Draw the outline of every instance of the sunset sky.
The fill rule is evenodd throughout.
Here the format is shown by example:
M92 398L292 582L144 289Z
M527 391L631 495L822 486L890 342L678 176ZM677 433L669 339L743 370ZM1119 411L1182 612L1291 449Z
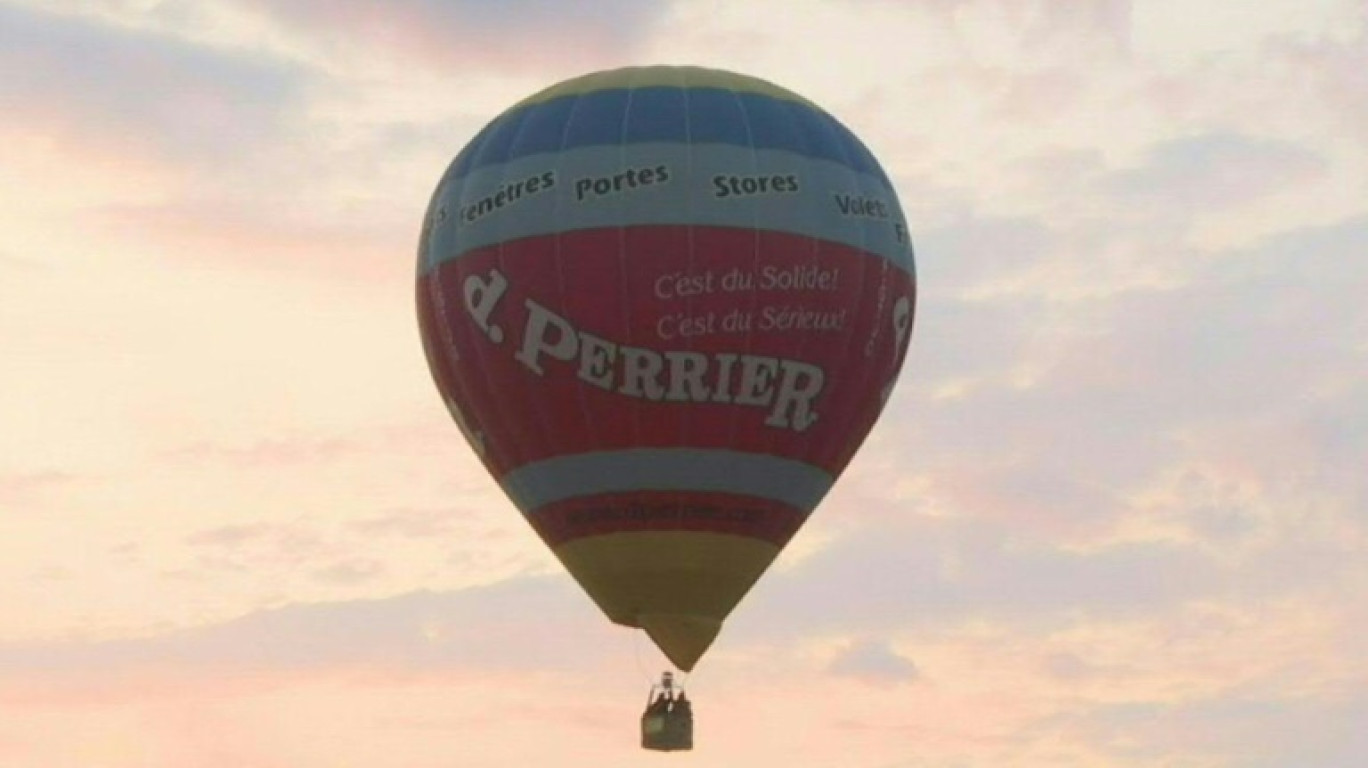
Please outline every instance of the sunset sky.
M151 0L0 0L0 765L4 768L493 768L500 766L622 768L668 762L705 768L1363 767L1368 754L1368 6L1361 0ZM919 298L911 352L885 415L844 477L740 607L689 682L698 717L695 752L667 757L637 748L637 715L664 660L645 637L608 622L567 576L474 457L432 386L414 320L415 251L425 205L447 163L486 121L531 92L587 71L650 63L696 64L758 75L823 105L866 141L896 184L916 246Z

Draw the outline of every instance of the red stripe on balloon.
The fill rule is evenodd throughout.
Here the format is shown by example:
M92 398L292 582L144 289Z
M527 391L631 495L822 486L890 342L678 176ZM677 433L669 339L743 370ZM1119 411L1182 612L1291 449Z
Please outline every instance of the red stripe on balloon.
M632 491L581 497L547 504L528 515L529 522L548 545L555 546L584 537L629 532L705 532L752 537L783 547L801 525L807 513L781 502L734 494L698 491Z
M840 244L784 233L726 228L651 226L578 231L515 241L471 252L444 264L419 280L420 313L438 343L438 385L461 409L471 431L483 437L486 464L496 477L531 461L591 451L649 447L719 448L797 458L838 476L883 408L881 393L898 369L908 335L893 326L892 306L900 297L912 301L916 289L911 276L881 258ZM825 386L811 405L819 418L804 430L767 424L774 406L713 401L712 394L721 387L734 397L742 372L742 354L814 365L824 370ZM628 372L631 348L703 355L710 398L702 402L652 401ZM662 358L664 369L652 378L670 395L694 393L690 367ZM610 347L616 362L598 371L586 353L592 343ZM567 361L555 357L562 321L570 326L574 353ZM606 372L605 388L585 381ZM554 315L538 338L536 321ZM523 345L530 334L544 343Z

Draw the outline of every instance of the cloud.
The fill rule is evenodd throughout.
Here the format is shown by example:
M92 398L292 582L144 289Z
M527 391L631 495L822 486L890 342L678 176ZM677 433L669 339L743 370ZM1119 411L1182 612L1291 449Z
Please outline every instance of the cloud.
M1246 691L1180 703L1139 703L1102 704L1075 715L1058 718L1068 735L1106 747L1117 759L1143 761L1200 760L1258 768L1273 768L1290 765L1313 765L1328 768L1351 768L1360 764L1368 747L1368 739L1360 725L1368 715L1368 697L1357 691L1346 690L1332 697L1314 698L1271 691Z
M1199 552L1166 543L1131 544L1093 553L1077 553L1021 540L1004 527L987 524L884 520L841 536L794 566L768 574L754 589L728 631L745 642L784 636L809 637L849 632L910 632L984 621L1034 629L1058 626L1082 615L1102 619L1146 615L1198 599L1219 597L1226 587L1221 570ZM1026 535L1031 524L1024 518L1017 527Z
M919 672L915 664L909 659L901 655L886 642L868 638L850 644L829 662L828 670L830 674L881 684L909 682L918 679Z
M1234 57L1258 56L1266 53L1270 45L1281 42L1322 43L1357 26L1362 31L1364 18L1361 6L1351 0L1317 0L1311 3L1292 0L1273 0L1254 5L1233 0L1213 0L1198 8L1172 0L1146 0L1135 4L1131 13L1133 36L1138 52L1169 67L1179 68L1218 64Z
M0 643L0 678L6 681L0 697L41 698L49 685L55 694L75 690L123 689L135 697L137 687L127 685L129 680L189 679L209 683L222 678L277 678L317 673L368 672L392 679L414 676L441 676L455 671L552 670L565 666L565 647L574 647L578 665L591 664L602 655L607 623L564 577L519 577L494 585L449 592L418 592L382 599L292 605L249 614L225 623L136 638L90 642Z
M336 544L328 539L325 526L298 521L289 523L260 522L247 524L233 524L198 530L184 537L184 545L195 554L196 569L201 571L260 572L272 570L308 571L313 574L326 573L339 566Z
M304 74L295 66L251 50L221 50L147 32L74 17L0 5L0 26L6 29L7 44L0 51L0 69L16 74L0 82L0 103L7 104L6 121L11 125L28 125L28 129L109 147L113 163L119 149L173 156L180 160L240 157L275 139L291 120L304 84Z
M386 568L383 562L372 558L358 557L350 557L313 571L312 575L316 580L329 584L340 586L349 586L372 582L385 573Z
M1340 125L1349 136L1360 141L1368 134L1368 76L1363 65L1368 58L1368 13L1363 13L1356 37L1338 45L1304 46L1295 48L1288 54L1300 73L1309 78L1315 85L1316 94L1338 119Z
M190 192L179 202L152 205L110 204L89 215L89 227L108 240L143 249L144 256L154 256L186 268L229 267L260 274L279 273L313 278L322 282L381 286L393 291L398 283L411 280L417 236L385 210L369 210L346 222L334 221L331 214L312 210L295 202L276 207L263 200L249 201L247 191L208 185ZM263 184L262 197L269 198L281 193Z
M339 51L363 46L373 53L379 50L421 66L437 66L453 72L464 70L519 72L569 65L578 67L607 58L625 57L653 31L652 26L668 3L659 1L608 0L572 10L553 0L517 0L495 3L478 0L400 0L379 5L358 0L327 1L323 0L240 0L241 4L271 16L299 36Z
M1169 140L1152 147L1140 168L1114 172L1102 181L1104 193L1109 193L1120 207L1130 209L1140 205L1159 209L1189 221L1200 221L1203 214L1231 207L1238 207L1258 198L1286 191L1288 187L1299 186L1326 174L1330 161L1319 153L1290 142L1235 135L1208 134Z
M196 532L187 538L187 543L193 546L224 547L236 547L254 541L259 540L271 532L271 527L265 525L258 524L254 525L235 525L219 527Z
M1331 227L1311 228L1270 239L1258 248L1232 252L1216 258L1189 256L1187 284L1171 289L1119 297L1109 312L1108 365L1125 367L1133 386L1144 385L1153 424L1198 424L1230 419L1258 419L1304 406L1356 358L1363 359L1352 330L1368 321L1368 316L1355 297L1368 272L1353 255L1368 243L1368 218ZM1079 358L1076 365L1092 367L1103 361L1095 357L1091 364Z
M888 631L978 619L1041 628L1075 617L1163 616L1195 600L1250 606L1271 596L1349 600L1364 572L1359 552L1368 533L1357 512L1368 504L1359 458L1368 426L1362 370L1368 370L1368 352L1361 342L1368 315L1358 297L1368 280L1360 254L1368 249L1368 223L1361 219L1280 234L1251 247L1215 253L1155 254L1172 265L1170 281L1107 292L1068 291L1035 277L1017 279L1009 292L982 299L981 286L1004 274L1071 258L1059 253L1066 236L1029 222L989 219L930 234L923 297L906 377L877 431L876 456L857 456L852 490L835 492L813 517L829 540L790 566L770 574L756 588L757 608L742 607L736 633L835 633L843 627ZM1015 239L1029 258L1010 252Z
M46 496L80 482L81 478L73 473L57 470L43 470L39 471L9 472L0 471L0 506L13 509L30 508L39 503Z
M373 450L373 446L355 442L349 442L339 437L322 437L314 439L269 438L243 447L208 444L201 444L181 447L170 453L169 458L193 460L197 462L224 463L244 468L279 467L294 465L334 462L343 457Z
M1116 264L1108 264L1106 251L1091 256L1073 241L1081 235L1028 223L972 218L923 236L920 305L906 375L885 419L910 425L902 449L923 467L953 464L966 473L1001 465L1017 475L1036 473L1065 492L1070 476L1117 488L1141 483L1173 456L1173 441L1196 430L1261 424L1283 428L1341 407L1354 414L1347 375L1365 355L1356 332L1368 319L1356 296L1365 279L1360 258L1368 228L1363 218L1283 233L1248 248L1209 253L1143 247L1163 237L1117 232L1120 242L1137 241ZM1160 268L1163 280L1107 283L1111 275L1123 279L1132 262L1141 270ZM1338 463L1346 446L1340 442L1318 458Z
M419 539L430 539L435 537L451 535L457 529L456 518L449 510L439 509L399 509L368 517L354 522L351 526L359 533L368 537L385 537L392 536Z

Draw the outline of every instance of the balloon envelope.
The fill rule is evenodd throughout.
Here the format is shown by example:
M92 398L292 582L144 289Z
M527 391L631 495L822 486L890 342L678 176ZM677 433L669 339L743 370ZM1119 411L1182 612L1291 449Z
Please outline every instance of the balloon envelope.
M447 168L430 201L419 247L417 294L419 326L431 373L451 413L482 461L543 540L611 621L644 629L676 666L689 671L717 635L722 622L787 543L847 465L881 411L907 351L915 302L913 252L903 214L888 176L865 146L830 114L784 88L740 74L690 67L641 67L594 73L555 85L510 108L478 133Z

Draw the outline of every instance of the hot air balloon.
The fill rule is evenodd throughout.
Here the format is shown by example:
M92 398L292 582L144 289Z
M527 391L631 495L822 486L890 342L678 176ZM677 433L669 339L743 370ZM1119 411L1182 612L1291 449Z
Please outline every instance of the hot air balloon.
M416 294L420 333L430 371L451 415L484 465L575 580L612 622L642 629L677 668L689 672L716 638L724 620L781 551L851 460L885 405L906 355L916 302L913 251L906 222L890 179L864 144L828 112L788 90L754 77L699 67L650 66L596 72L558 83L510 107L481 130L448 166L431 197L420 237Z

